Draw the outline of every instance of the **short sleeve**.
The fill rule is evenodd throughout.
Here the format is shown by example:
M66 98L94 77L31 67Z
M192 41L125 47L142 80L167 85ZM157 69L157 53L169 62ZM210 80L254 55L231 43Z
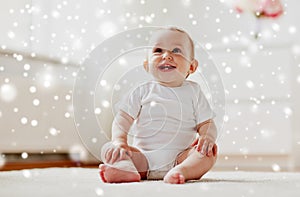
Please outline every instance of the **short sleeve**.
M196 97L194 101L194 110L196 122L197 125L207 120L211 119L215 117L215 114L210 105L204 94L201 89L199 85L198 86L196 89Z
M116 110L121 110L125 112L133 118L136 119L138 116L140 112L141 106L141 89L138 87L128 92L115 106Z

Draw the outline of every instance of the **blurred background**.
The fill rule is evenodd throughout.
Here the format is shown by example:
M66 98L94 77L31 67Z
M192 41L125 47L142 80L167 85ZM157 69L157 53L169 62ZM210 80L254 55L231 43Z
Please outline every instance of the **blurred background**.
M290 0L180 0L176 1L166 0L53 0L49 1L37 0L2 0L0 10L0 168L4 170L34 167L69 166L81 166L98 165L98 159L91 155L77 132L72 103L73 89L78 71L85 59L97 46L110 37L126 30L150 26L178 26L189 32L194 40L204 47L211 56L223 81L226 105L223 128L219 131L218 145L220 154L214 170L236 170L295 171L300 170L300 35L299 11L300 1ZM106 139L90 136L89 143L97 145L95 152ZM100 108L95 108L95 115L104 116ZM90 128L97 133L99 128Z

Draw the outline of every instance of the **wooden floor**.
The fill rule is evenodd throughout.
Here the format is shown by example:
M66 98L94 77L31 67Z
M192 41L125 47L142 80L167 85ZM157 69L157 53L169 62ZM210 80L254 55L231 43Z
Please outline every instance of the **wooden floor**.
M19 154L5 154L5 159L1 159L3 160L2 165L0 165L0 171L20 170L25 169L41 168L58 167L75 167L94 168L98 168L99 164L100 163L85 163L72 161L66 154L54 154L48 155L50 154L44 155L37 154L35 155L29 155L28 159L22 159Z
M29 162L24 163L20 162L9 162L5 164L3 165L5 166L0 167L0 171L20 170L25 169L41 168L60 167L74 167L93 168L98 168L98 166L99 164L94 163L89 164L83 163L75 163L71 161L53 161L47 162L49 161L44 161L42 162L33 162L27 163Z

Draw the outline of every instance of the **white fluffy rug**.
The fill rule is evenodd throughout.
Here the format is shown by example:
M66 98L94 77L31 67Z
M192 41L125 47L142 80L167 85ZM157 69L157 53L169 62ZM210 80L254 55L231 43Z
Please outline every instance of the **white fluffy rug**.
M124 197L168 196L173 197L179 196L192 197L192 196L199 197L212 197L216 196L221 197L231 197L235 196L242 197L268 196L277 197L300 197L300 173L273 173L251 172L210 172L199 181L193 181L183 185L174 185L166 184L161 181L145 181L137 183L107 184L101 182L98 173L98 169L70 168L48 168L46 169L40 169L0 172L0 197L28 196L41 196L88 197L93 196Z

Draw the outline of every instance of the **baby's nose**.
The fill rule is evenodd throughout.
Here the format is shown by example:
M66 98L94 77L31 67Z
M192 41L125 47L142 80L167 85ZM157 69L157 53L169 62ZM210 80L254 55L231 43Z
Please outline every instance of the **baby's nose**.
M165 50L165 52L163 54L163 59L172 59L171 52L167 50Z

